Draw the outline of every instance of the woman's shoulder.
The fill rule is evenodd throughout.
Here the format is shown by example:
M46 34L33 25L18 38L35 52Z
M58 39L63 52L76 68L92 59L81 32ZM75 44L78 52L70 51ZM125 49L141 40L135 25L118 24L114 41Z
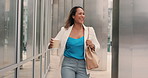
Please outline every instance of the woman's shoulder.
M65 27L61 27L61 30L66 30L66 28Z
M90 26L86 28L89 28L90 30L94 30L94 28Z

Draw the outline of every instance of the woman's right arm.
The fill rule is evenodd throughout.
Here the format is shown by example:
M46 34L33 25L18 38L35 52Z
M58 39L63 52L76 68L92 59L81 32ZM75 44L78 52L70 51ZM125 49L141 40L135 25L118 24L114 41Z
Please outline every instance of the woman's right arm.
M55 39L57 39L61 40L61 38L64 32L65 28L63 27L61 27L61 29L56 36Z
M61 27L61 29L56 36L55 39L61 40L61 38L64 32L65 28L63 27ZM53 44L53 39L51 39L49 44L48 45L48 49L52 48Z

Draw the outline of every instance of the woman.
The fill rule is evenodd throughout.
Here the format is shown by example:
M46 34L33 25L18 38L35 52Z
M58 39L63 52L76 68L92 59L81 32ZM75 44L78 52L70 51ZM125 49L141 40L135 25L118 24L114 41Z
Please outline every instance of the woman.
M91 27L89 27L89 31L88 30L88 26L87 28L84 24L84 20L85 16L83 8L79 6L76 6L71 9L71 10L65 26L61 28L60 32L59 32L55 38L60 40L60 44L59 53L61 56L61 63L62 61L61 72L62 78L89 78L88 73L86 68L85 59L85 52L86 46L90 46L93 51L94 49L97 53L100 46L99 42L98 42L93 28ZM50 43L49 48L52 48L53 44L53 40L51 39ZM88 35L88 31L89 33L89 40L87 40Z

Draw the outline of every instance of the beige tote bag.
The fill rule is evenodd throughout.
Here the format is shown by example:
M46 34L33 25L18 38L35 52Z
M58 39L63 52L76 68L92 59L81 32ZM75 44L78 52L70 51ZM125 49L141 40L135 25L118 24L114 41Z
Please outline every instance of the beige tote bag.
M89 70L94 69L99 67L99 61L100 61L95 51L91 50L91 48L87 46L86 53L85 51L86 63L86 68ZM89 39L89 26L88 29L88 38L86 39Z

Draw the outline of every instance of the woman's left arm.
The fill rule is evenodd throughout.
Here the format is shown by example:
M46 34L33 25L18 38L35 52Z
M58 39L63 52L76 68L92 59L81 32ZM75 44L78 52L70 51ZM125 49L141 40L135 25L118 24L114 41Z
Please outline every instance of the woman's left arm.
M100 48L100 44L97 39L96 34L93 28L94 27L89 27L89 36L91 37L89 37L92 42L93 45L94 43L95 52L99 52L98 51Z

